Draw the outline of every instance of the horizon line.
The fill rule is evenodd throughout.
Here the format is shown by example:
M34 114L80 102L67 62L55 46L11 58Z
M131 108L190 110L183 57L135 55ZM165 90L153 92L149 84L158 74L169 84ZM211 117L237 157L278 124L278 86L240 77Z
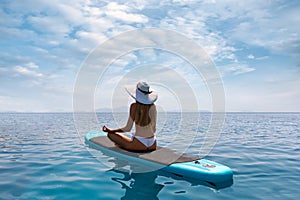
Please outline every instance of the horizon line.
M117 111L113 112L107 111L98 111L94 112L90 111L81 111L77 112L69 111L0 111L1 114L22 114L26 113L30 114L30 113L34 114L59 113L82 113L128 113L128 111ZM225 112L219 111L214 112L212 111L205 111L199 110L201 111L166 111L164 112L170 113L300 113L300 111L223 111ZM164 113L160 111L159 111L157 112L160 113Z

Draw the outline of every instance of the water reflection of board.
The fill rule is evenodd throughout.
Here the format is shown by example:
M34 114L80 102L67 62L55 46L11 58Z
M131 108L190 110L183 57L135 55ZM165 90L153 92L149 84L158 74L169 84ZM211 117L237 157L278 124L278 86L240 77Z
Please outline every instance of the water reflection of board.
M97 149L104 151L108 151L115 156L124 158L134 160L157 167L182 177L197 179L208 182L213 183L218 183L232 181L233 174L232 170L228 167L218 163L205 159L200 159L194 156L186 154L182 154L173 150L167 148L161 147L157 147L157 150L150 152L133 152L127 151L116 146L106 136L105 132L90 131L86 134L85 139L86 143L90 146Z

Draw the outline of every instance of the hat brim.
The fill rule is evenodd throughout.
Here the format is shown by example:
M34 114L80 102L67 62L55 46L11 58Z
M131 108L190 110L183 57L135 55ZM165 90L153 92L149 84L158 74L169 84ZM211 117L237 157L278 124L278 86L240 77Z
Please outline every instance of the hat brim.
M157 100L158 96L157 92L151 89L151 88L148 90L152 92L149 94L145 94L138 90L137 90L136 86L126 86L125 89L132 98L133 98L140 103L145 104L152 104Z

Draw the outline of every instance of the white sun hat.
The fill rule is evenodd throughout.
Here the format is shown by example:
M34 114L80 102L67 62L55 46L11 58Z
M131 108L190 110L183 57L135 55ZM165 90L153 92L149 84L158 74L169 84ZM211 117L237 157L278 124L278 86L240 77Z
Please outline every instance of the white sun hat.
M130 96L140 103L145 104L152 104L157 100L158 96L157 92L150 88L149 84L143 81L139 81L136 86L129 86L125 87L126 90Z

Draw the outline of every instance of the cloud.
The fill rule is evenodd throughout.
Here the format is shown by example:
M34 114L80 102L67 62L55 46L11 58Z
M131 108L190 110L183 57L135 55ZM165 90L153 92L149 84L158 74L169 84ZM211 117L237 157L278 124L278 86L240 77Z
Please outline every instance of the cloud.
M251 54L250 54L246 57L249 59L255 59L255 57Z
M34 31L30 30L24 30L17 28L13 27L9 27L1 26L0 28L0 32L1 36L0 41L5 42L11 41L13 43L17 43L23 41L27 41L25 40L37 38L37 34Z
M36 77L40 78L44 76L43 74L27 68L25 67L20 66L16 66L14 69L14 70L17 74L22 75L34 77Z
M88 2L84 4L80 1L76 1L72 3L42 2L37 3L33 9L19 2L13 2L8 4L12 11L11 12L19 13L18 18L22 21L28 24L21 29L15 28L14 30L19 34L14 37L23 40L28 37L34 42L38 49L43 51L48 54L48 59L53 58L57 64L59 59L64 59L58 53L65 55L66 51L71 51L73 55L77 52L82 55L87 53L101 43L111 36L133 28L138 24L143 24L146 26L153 23L149 17L155 15L150 15L146 16L143 14L145 6L150 3L143 4L134 2L125 5L114 2L107 3L103 2L101 6L97 6L92 2ZM149 7L157 7L157 3L161 5L167 10L165 14L161 14L161 23L154 26L159 26L166 22L163 27L169 28L172 27L192 38L198 40L201 45L206 48L208 52L218 60L227 59L235 60L234 51L234 47L228 45L222 37L217 33L209 32L207 27L204 22L207 16L204 12L182 9L180 3L176 3L168 8L169 3L167 1L152 3ZM53 49L53 46L58 46L58 49ZM200 9L201 5L194 4ZM138 5L136 8L132 5ZM8 36L13 34L4 34ZM204 33L202 36L199 32Z
M63 35L68 33L70 29L68 23L61 23L60 21L62 20L61 17L57 16L31 16L27 18L28 23L37 31L35 32L39 32L47 34L61 34Z
M249 66L245 64L237 63L233 64L231 64L223 66L220 66L221 72L221 73L223 76L224 77L232 75L237 76L235 75L240 75L246 73L252 72L255 71L255 68Z
M32 69L38 69L39 67L39 66L32 62L30 62L25 65L25 66Z
M248 59L253 60L264 60L269 58L269 56L265 56L257 57L252 54L249 54L247 57Z
M4 1L0 9L0 43L0 62L1 86L3 91L9 90L27 96L21 91L26 78L27 84L32 86L32 94L51 94L59 99L63 95L70 97L70 91L77 71L87 55L100 44L120 33L138 28L149 27L154 27L173 30L197 42L213 59L224 77L228 78L251 72L267 59L270 63L275 62L274 57L279 60L283 58L287 60L293 59L300 63L299 26L294 26L300 22L299 11L299 6L298 2L270 1L265 1L258 3L254 1L167 1L131 1L126 3L106 1L77 0L68 2L26 0L28 1ZM118 59L113 63L114 67L108 73L110 82L116 82L121 78L120 73L126 73L133 69L139 64L156 63L166 66L170 66L189 79L191 83L196 83L193 71L180 59L158 53L157 51L150 50L147 52L133 53ZM94 66L104 63L106 56L112 55L111 48L104 52L102 61L95 60ZM290 63L272 68L272 72L287 66L291 68ZM132 41L132 45L137 42L141 45L148 45L150 41ZM121 53L123 44L116 44ZM14 83L3 84L3 80L9 80ZM273 76L284 76L281 72ZM186 48L178 44L178 49ZM12 85L6 90L4 85ZM54 88L66 88L59 91Z
M246 14L239 16L236 14L240 13L235 11L231 13L238 19L240 19L238 23L235 24L231 30L226 30L227 34L226 35L230 38L252 45L263 47L273 52L278 53L286 53L295 52L294 49L295 44L299 43L299 36L300 28L294 25L300 23L300 18L298 14L300 8L299 4L292 7L286 7L277 3L267 2L260 4L254 4L246 1L241 4L248 4L242 7L236 7L230 6L233 8L239 8Z
M105 12L106 15L112 18L120 20L124 22L133 23L146 23L148 20L149 19L145 16L141 14L138 14L130 13L131 8L125 5L121 5L117 3L113 2L111 2L105 7L107 8Z
M219 30L215 29L213 23L218 24L219 22L212 18L212 14L208 11L204 9L202 4L191 1L190 3L185 5L177 4L173 4L166 8L168 13L165 17L160 20L160 27L168 29L173 29L197 42L201 47L205 49L207 53L211 56L218 62L223 60L227 60L236 61L235 53L236 49L230 41L225 38L223 32ZM211 24L207 23L208 20L211 21Z

